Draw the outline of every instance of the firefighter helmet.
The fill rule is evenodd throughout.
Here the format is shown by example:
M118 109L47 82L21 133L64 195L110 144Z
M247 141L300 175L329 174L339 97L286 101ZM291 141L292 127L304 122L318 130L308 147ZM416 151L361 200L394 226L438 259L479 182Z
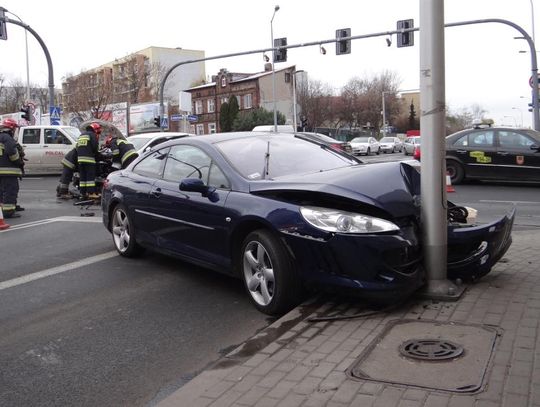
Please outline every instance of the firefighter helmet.
M102 129L100 124L95 122L93 124L92 122L89 126L97 135L101 134Z
M7 118L2 121L2 127L11 129L12 130L19 127L18 123L13 119L9 118Z

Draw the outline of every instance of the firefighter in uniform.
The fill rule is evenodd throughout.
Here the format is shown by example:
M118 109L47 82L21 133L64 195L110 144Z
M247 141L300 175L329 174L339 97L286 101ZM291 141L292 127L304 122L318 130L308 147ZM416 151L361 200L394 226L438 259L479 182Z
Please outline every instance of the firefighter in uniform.
M110 135L105 142L105 146L111 149L112 153L112 157L113 163L116 163L120 165L122 169L125 169L138 155L133 145L127 141L124 137L114 136Z
M79 137L76 145L77 157L80 179L80 183L79 185L82 199L97 199L101 196L96 192L96 158L99 157L99 136L101 133L101 126L97 123L91 123Z
M75 147L67 153L64 157L61 162L63 167L61 177L59 183L57 187L57 197L64 199L72 198L69 194L69 185L72 181L74 172L78 171L78 161L77 148Z
M19 127L16 121L12 119L5 119L2 123L2 128L0 132L0 202L2 202L2 209L4 217L9 218L20 217L20 214L16 213L17 197L19 190L19 179L23 174L24 163L14 138L14 130Z

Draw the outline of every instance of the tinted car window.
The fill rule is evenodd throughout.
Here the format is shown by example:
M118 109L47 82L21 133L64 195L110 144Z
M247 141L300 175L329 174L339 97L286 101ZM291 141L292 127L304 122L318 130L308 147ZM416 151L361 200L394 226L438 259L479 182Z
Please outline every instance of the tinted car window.
M39 144L40 142L40 129L25 129L23 133L22 142L24 144Z
M216 143L217 147L236 170L243 176L253 180L265 178L264 170L268 169L267 179L297 173L305 173L352 165L358 163L357 161L323 148L319 145L308 142L302 139L276 136L270 136L266 138L245 138L229 140Z
M494 131L486 131L484 132L477 132L469 134L469 146L474 147L479 147L494 146Z
M155 152L139 162L133 169L134 173L153 178L161 178L162 171L167 154L169 149L164 149Z
M518 149L523 148L527 148L534 144L534 141L522 134L509 131L499 131L499 143L501 147L517 148Z

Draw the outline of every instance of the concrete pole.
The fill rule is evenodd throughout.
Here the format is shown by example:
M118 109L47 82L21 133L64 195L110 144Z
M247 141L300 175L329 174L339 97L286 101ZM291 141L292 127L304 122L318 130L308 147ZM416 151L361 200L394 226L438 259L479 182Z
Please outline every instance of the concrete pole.
M444 0L420 0L420 90L421 94L420 107L421 112L420 123L422 141L421 180L422 212L421 216L424 247L424 265L426 269L428 283L424 294L432 298L444 299L455 295L457 287L447 279L447 222L445 147L444 141L445 131L445 93Z

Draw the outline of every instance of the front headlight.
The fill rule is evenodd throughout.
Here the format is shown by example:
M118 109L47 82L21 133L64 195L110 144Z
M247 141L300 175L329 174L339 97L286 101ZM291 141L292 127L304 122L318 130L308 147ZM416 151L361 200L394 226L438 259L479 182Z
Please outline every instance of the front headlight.
M339 233L376 233L394 231L399 230L399 227L393 223L379 218L333 209L314 207L301 207L300 211L303 217L308 223L317 228L325 231Z

